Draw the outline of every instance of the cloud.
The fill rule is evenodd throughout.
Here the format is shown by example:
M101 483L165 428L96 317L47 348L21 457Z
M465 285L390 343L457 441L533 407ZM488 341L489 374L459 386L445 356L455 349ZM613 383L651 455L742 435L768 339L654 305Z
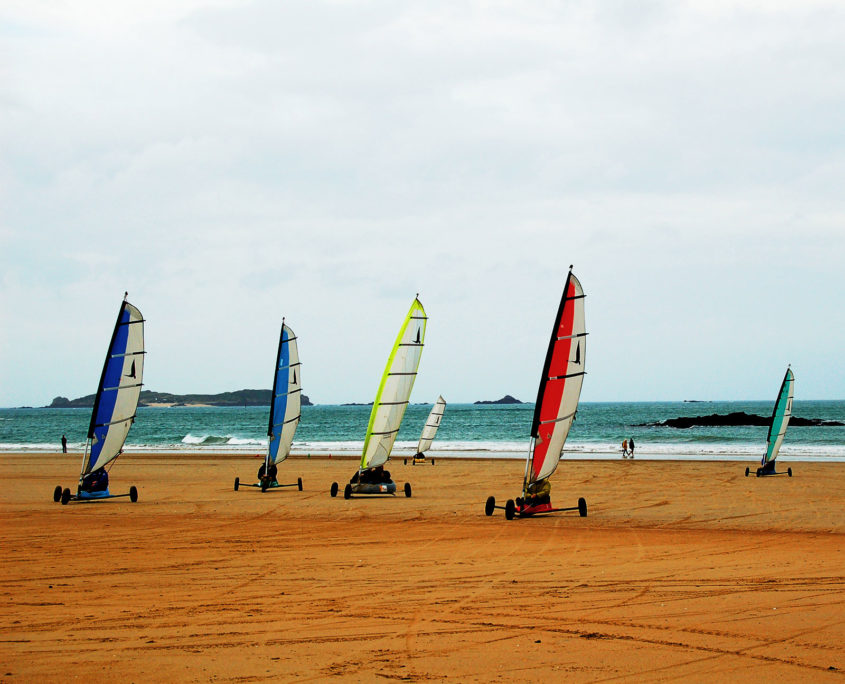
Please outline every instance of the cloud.
M0 405L46 403L56 394L90 393L123 290L148 318L148 388L171 391L213 391L266 385L282 314L301 338L307 395L322 401L370 401L395 332L417 290L432 319L415 397L468 401L510 393L530 400L535 392L548 333L568 265L573 262L587 292L591 369L583 390L586 399L767 397L790 360L811 397L839 397L845 378L829 364L842 342L843 144L845 10L833 2L552 3L199 2L12 4L0 11L7 90L0 103L1 180Z

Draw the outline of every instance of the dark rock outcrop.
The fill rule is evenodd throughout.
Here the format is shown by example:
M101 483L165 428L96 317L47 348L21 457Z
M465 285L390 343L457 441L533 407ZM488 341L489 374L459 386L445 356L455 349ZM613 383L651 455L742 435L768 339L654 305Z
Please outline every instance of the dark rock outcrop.
M712 414L705 416L682 417L667 419L663 421L641 424L642 427L669 427L681 429L686 429L698 426L759 426L768 427L771 423L771 417L748 414L744 412L734 412L726 415ZM844 426L844 423L837 421L793 416L790 420L789 426Z
M498 400L482 400L473 402L476 405L489 405L512 404L520 404L525 403L510 395L506 395Z
M140 393L139 406L148 406L154 404L165 404L175 406L184 406L194 404L200 404L220 407L235 406L268 406L271 398L271 390L257 390L246 389L218 394L188 394L180 395L163 392L155 392L144 390ZM47 408L92 408L96 396L93 394L71 400L64 397L56 397ZM302 393L301 402L303 406L313 406L308 397Z

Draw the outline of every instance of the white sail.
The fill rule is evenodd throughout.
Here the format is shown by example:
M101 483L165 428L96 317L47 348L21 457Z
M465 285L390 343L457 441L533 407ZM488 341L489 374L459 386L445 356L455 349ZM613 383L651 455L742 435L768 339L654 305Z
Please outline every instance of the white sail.
M95 401L88 435L90 448L86 452L83 462L82 476L106 465L119 456L130 428L134 420L142 384L144 361L144 320L139 310L124 300L120 310L104 365Z
M373 405L364 444L360 468L371 468L384 464L388 459L408 403L416 376L423 348L427 318L421 303L416 298L407 315L394 344Z
M271 408L268 435L270 439L268 451L268 465L284 461L290 453L292 443L301 415L301 365L299 360L297 339L291 328L283 323L279 343L271 402Z
M445 411L446 403L442 396L439 396L432 409L423 428L417 448L417 453L424 453L430 448L439 427L443 415Z

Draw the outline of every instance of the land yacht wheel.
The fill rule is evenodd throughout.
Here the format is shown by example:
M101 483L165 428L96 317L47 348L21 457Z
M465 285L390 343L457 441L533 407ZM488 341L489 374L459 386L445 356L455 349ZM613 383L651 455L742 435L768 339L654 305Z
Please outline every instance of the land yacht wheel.
M61 499L62 493L62 488L59 484L54 490L53 497L53 501L58 503Z
M406 498L410 498L412 495L412 491L410 483L406 482L404 486L404 491Z
M238 491L240 482L239 477L236 477L234 481L234 491Z
M792 477L792 470L790 466L787 470L787 473L789 477Z
M578 499L578 509L580 517L587 517L587 504L585 499L582 497Z
M407 458L406 458L404 459L403 460L403 465L407 465Z
M344 489L344 499L350 499L352 494L352 488L351 484L347 483Z
M516 509L515 502L509 499L506 503L505 508L505 516L507 520L513 520L515 513Z
M485 516L492 516L495 506L495 496L491 496L487 498L485 505Z
M748 477L750 472L750 468L748 467L746 467L745 472L745 476Z
M260 482L260 487L262 492L266 492L268 488L269 484L269 478L262 478Z
M65 488L62 492L61 497L61 501L62 505L67 505L71 497L71 493L69 488Z
M129 493L129 497L131 502L137 502L138 498L138 492L136 486L135 487L134 485L130 487Z
M338 484L335 482L333 482L330 489L330 493L331 497L336 497L338 492Z
M432 458L431 463L433 465L435 465L435 460L436 459Z
M298 490L300 491L304 491L303 490L302 478L300 476L297 481Z

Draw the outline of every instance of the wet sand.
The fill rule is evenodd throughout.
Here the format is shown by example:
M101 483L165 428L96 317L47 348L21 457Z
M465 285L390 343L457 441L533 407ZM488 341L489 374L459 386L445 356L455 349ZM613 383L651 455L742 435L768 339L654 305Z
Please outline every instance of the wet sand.
M486 496L516 497L524 468L521 462L439 460L436 465L403 466L400 458L388 464L397 483L412 482L413 498L331 499L329 484L349 480L355 461L294 458L279 466L280 482L303 477L304 489L232 491L234 476L250 483L261 461L251 456L126 455L112 471L112 493L137 485L141 498L62 506L51 501L55 485L73 486L80 456L26 455L0 456L0 625L0 678L4 681L57 681L71 679L126 682L311 680L596 681L711 680L845 681L845 468L840 464L793 464L794 477L744 478L745 462L574 461L562 463L553 479L553 501L560 507L587 498L588 518L573 513L507 522L500 510L488 519L483 512Z

